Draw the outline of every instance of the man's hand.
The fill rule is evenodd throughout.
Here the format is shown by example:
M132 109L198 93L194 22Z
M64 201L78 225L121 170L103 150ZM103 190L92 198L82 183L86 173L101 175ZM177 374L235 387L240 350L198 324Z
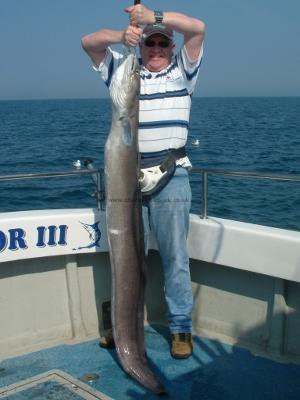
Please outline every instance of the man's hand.
M143 25L150 24L155 22L154 13L153 11L140 4L136 4L138 5L127 7L125 10L129 15L131 25L137 26L139 25Z
M124 30L123 39L123 43L127 46L136 47L139 43L141 39L143 33L143 29L139 28L138 26L130 25Z

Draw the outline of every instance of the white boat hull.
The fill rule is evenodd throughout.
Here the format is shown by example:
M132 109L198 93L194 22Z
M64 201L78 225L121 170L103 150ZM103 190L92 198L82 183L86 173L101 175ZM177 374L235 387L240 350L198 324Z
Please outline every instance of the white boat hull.
M102 303L110 300L110 270L104 213L92 209L52 210L0 214L2 249L0 253L0 358L28 352L34 349L59 343L96 337L103 331ZM192 214L189 241L189 249L191 261L191 273L195 304L193 316L194 328L197 333L238 343L275 354L283 354L300 358L300 233L291 231L214 218L203 220ZM147 322L165 322L162 270L154 239L147 262L149 271L146 298ZM100 234L87 230L87 226L99 221ZM87 247L100 237L97 245Z

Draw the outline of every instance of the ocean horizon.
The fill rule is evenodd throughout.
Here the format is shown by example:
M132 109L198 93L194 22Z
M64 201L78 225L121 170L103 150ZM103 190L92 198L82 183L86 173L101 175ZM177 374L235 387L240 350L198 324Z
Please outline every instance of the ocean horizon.
M14 102L23 101L56 101L67 100L65 101L74 100L109 100L109 95L101 97L102 96L90 97L55 97L51 98L47 97L43 98L44 97L38 98L23 98L1 99L0 97L0 102L5 102L16 101ZM269 98L267 99L276 98L300 98L300 95L271 95L273 96L267 95L217 95L219 96L211 95L206 96L200 95L200 96L195 94L192 99L217 99L222 98L220 99L229 98L247 98L251 99L256 98Z

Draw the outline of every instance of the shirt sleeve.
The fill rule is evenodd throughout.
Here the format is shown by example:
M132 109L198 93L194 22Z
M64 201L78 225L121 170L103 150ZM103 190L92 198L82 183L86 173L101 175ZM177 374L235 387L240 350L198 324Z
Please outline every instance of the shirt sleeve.
M194 90L196 83L199 71L203 56L203 43L202 45L197 60L193 61L190 60L187 53L185 46L183 46L177 55L177 60L179 68L181 71L186 81L186 86L189 93L190 94L192 94Z
M109 47L108 47L104 58L98 67L94 65L93 64L93 69L97 72L99 72L104 82L109 89L110 86L111 80L114 73L121 63L123 62L125 58L123 54L113 50Z

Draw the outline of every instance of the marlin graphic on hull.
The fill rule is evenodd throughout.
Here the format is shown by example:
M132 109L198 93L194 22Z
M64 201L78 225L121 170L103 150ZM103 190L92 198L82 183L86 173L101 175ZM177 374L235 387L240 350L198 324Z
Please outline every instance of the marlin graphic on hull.
M88 233L89 234L90 244L73 249L73 250L88 249L95 247L100 247L99 243L101 238L101 232L99 226L98 226L100 221L98 221L92 224L87 224L79 221L79 222Z

